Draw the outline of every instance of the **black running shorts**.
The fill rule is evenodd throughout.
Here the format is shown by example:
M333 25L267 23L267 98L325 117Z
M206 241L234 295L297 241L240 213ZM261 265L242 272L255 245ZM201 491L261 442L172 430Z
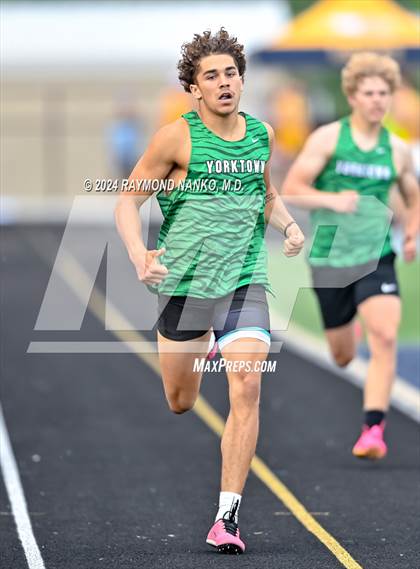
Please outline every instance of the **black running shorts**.
M378 295L394 295L399 296L399 287L394 265L395 253L390 253L380 259L376 267L371 264L348 268L312 267L312 279L314 290L318 299L325 329L335 328L349 323L356 314L358 305L370 297ZM337 286L351 281L347 286ZM334 287L327 286L334 282Z
M161 335L169 339L179 341L185 341L197 338L203 335L212 327L217 340L234 331L244 328L248 330L252 329L264 331L269 337L270 331L269 313L265 289L262 285L245 285L224 297L213 299L201 299L193 297L158 295L158 302L159 317L158 322L158 329Z

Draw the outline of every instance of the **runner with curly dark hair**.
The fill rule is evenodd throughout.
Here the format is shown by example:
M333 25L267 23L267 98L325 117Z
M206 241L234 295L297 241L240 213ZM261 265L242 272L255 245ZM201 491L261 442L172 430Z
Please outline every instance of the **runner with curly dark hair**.
M188 43L184 43L181 50L182 54L182 59L178 62L179 79L186 92L190 93L191 87L195 82L200 62L202 58L209 55L222 54L230 55L233 59L237 68L240 77L243 79L246 67L246 61L244 53L244 46L238 43L236 37L230 37L227 31L222 27L217 33L212 36L210 31L206 31L201 35L195 34L193 41Z
M180 82L198 103L198 111L192 111L158 131L131 174L131 181L158 179L174 184L171 191L158 191L157 196L164 218L158 240L157 250L148 251L143 241L138 210L151 194L145 191L121 194L116 209L117 226L140 280L159 296L158 349L165 394L171 411L180 414L192 408L198 396L203 370L197 363L216 351L213 346L215 338L224 361L229 385L230 410L222 438L222 469L219 505L214 524L207 537L207 543L224 553L243 553L245 546L239 535L238 514L242 493L256 446L258 431L261 370L269 352L270 327L266 290L270 290L267 273L267 254L264 237L267 222L285 234L284 253L288 256L298 255L303 246L304 238L299 228L287 211L270 180L269 162L274 138L272 127L238 110L245 69L243 47L222 28L214 35L207 31L182 47L182 58L178 66Z

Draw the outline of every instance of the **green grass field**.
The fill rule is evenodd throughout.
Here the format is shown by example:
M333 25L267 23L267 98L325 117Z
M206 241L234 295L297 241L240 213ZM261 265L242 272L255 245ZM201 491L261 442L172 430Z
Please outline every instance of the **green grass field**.
M278 313L286 325L288 318L291 314L291 322L295 323L309 331L318 335L322 335L322 326L318 306L314 295L310 287L310 277L308 268L303 255L295 258L288 259L279 251L274 254L273 249L269 249L269 270L270 280L276 295L275 299L269 297L270 308ZM406 343L420 343L420 300L419 296L420 284L420 259L410 264L400 261L396 262L403 303L402 321L399 334L399 341Z

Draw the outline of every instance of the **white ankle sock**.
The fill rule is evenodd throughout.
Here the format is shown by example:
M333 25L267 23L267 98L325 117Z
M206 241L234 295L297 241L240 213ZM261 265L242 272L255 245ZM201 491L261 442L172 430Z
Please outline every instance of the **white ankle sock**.
M238 514L239 508L241 501L242 496L238 494L231 492L220 492L219 502L219 506L215 521L220 519L228 517L229 513L235 508L235 522L238 523Z

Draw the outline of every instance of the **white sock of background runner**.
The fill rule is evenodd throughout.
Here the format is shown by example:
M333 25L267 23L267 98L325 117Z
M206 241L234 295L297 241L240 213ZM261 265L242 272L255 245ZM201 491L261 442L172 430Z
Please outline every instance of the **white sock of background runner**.
M235 515L235 522L238 523L238 514L239 508L241 501L242 496L238 494L231 492L220 492L219 503L219 508L215 520L216 521L223 518L223 517L227 518L230 511L231 512L236 502L238 502Z

